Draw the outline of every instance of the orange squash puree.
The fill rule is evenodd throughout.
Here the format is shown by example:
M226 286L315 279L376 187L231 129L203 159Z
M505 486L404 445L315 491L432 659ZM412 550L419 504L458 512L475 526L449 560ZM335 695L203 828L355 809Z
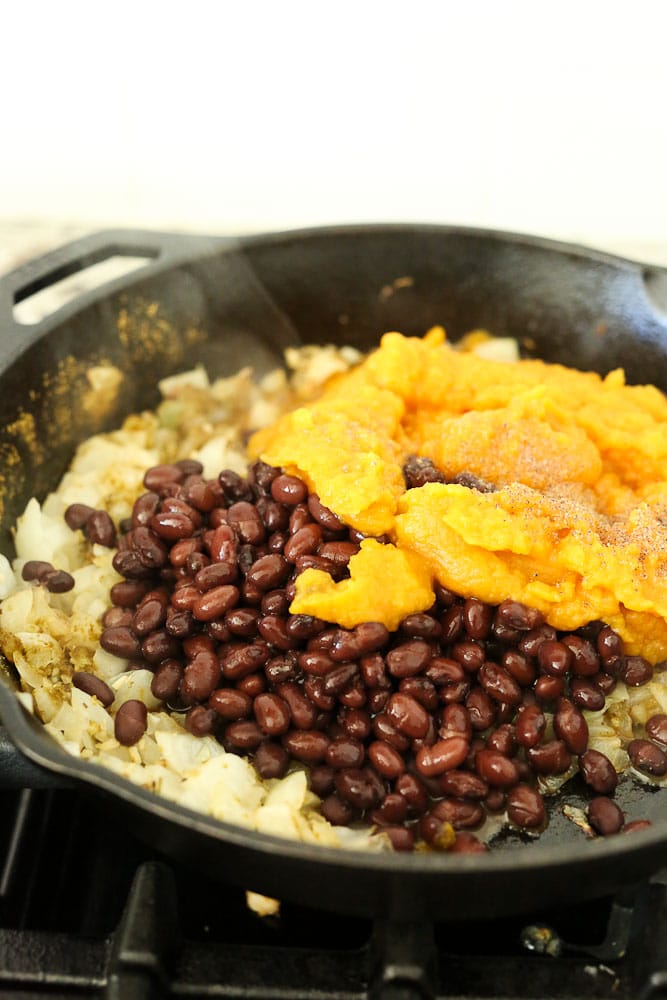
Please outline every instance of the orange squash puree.
M252 437L249 454L302 477L325 505L349 525L368 535L389 534L392 545L366 544L350 562L350 579L336 583L323 571L309 570L298 578L291 612L312 614L347 627L374 619L394 630L403 615L430 607L435 580L461 594L494 603L509 597L540 609L555 628L573 629L600 617L620 632L630 653L640 653L655 661L667 657L667 399L655 386L627 386L619 369L604 377L534 360L504 363L453 349L439 327L420 339L388 332L377 349L351 372L332 378L316 401L293 411ZM494 484L496 492L482 493L461 486L433 484L406 492L401 466L410 454L429 457L449 480L466 471Z

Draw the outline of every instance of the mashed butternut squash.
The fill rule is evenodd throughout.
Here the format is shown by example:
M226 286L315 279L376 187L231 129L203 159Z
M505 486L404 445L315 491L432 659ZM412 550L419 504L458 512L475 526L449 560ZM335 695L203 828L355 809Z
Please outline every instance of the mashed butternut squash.
M402 616L431 606L434 580L461 594L495 603L509 597L540 609L555 628L572 630L594 619L603 619L620 632L630 653L640 653L655 662L667 657L667 398L653 386L626 386L622 370L603 377L539 361L501 362L452 349L439 327L421 339L388 332L377 350L350 372L333 378L315 402L290 412L251 439L250 454L301 476L324 503L349 525L368 535L389 535L390 544L366 543L350 563L350 579L336 583L324 572L310 569L299 577L292 612L312 614L348 627L373 619L395 630ZM466 471L493 484L496 491L485 494L450 482L406 490L401 467L410 454L430 458L449 480Z

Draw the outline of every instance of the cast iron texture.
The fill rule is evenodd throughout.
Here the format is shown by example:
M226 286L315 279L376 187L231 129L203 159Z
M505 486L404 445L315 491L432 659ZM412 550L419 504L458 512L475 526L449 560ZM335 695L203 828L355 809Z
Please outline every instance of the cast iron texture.
M79 439L117 424L126 413L156 403L156 379L201 361L217 376L251 362L260 372L280 363L284 346L305 342L351 343L367 350L386 329L421 335L431 324L443 323L453 339L478 326L519 339L526 353L600 372L623 366L632 382L650 381L667 388L667 319L664 314L665 272L587 250L509 234L429 226L376 226L326 229L225 240L127 232L102 233L72 244L0 281L0 471L3 501L3 551L11 553L10 526L31 495L43 496L58 481ZM157 798L107 772L67 756L21 708L8 683L0 685L0 713L13 740L35 763L106 792L110 809L126 811L132 828L159 849L208 873L268 894L332 910L405 919L492 917L585 898L607 894L658 869L667 859L667 810L663 792L647 792L628 780L619 789L619 802L631 818L649 817L655 825L642 833L590 842L558 812L539 842L522 844L516 835L505 837L499 848L483 856L368 855L296 844L221 824ZM59 278L114 253L151 257L144 269L88 294L32 328L20 327L11 318L11 305ZM91 392L88 370L106 361L118 365L124 377L119 393L104 399ZM574 783L561 800L582 805L586 793Z

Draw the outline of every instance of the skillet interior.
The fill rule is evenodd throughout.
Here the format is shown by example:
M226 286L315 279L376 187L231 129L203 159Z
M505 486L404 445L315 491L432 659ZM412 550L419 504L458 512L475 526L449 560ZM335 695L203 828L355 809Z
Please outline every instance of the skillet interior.
M132 233L102 234L62 249L58 254L0 282L0 300L5 308L0 346L0 458L3 551L11 554L10 526L31 495L43 496L58 481L79 439L117 424L127 412L156 403L155 381L163 375L203 360L213 375L228 373L250 361L260 371L275 366L288 343L330 341L371 348L385 329L420 335L431 324L442 321L453 339L475 326L520 338L527 353L602 372L623 365L630 381L652 381L667 388L667 321L650 305L641 266L586 251L514 236L436 227L359 227L253 237L241 241L193 240ZM306 847L244 831L195 815L64 754L39 726L24 716L8 686L1 685L0 712L11 736L26 754L44 766L88 782L110 794L112 807L130 809L132 826L161 849L198 865L210 873L274 895L312 904L314 883L319 906L364 914L490 916L534 907L536 892L550 903L606 893L659 867L667 857L667 809L663 797L625 781L616 797L631 817L652 817L654 828L642 834L590 843L565 818L556 818L539 842L516 851L517 839L484 857L371 856ZM10 319L10 302L81 261L104 255L105 248L128 253L145 246L155 247L156 260L144 270L84 297L34 328L17 328ZM119 394L105 401L91 392L88 368L105 361L115 363L125 375ZM578 791L569 789L564 798L576 804Z

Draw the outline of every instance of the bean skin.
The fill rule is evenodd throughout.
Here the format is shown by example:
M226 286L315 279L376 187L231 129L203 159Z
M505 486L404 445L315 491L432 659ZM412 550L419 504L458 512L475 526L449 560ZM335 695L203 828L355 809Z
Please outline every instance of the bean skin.
M195 705L186 713L185 720L185 726L188 731L194 735L199 737L208 735L213 731L217 717L215 712L208 708L202 705Z
M145 704L138 700L133 699L125 702L119 707L114 720L114 734L120 745L131 746L137 743L145 733L147 726L147 710Z
M403 823L407 816L408 808L404 797L397 793L393 792L386 795L378 807L374 809L370 816L371 822L382 826Z
M405 771L405 762L401 754L388 743L382 740L376 740L369 745L367 751L369 759L379 774L387 779L394 780Z
M241 542L252 545L259 545L266 539L266 532L260 516L255 507L250 502L242 500L231 505L227 511L227 522L233 528Z

